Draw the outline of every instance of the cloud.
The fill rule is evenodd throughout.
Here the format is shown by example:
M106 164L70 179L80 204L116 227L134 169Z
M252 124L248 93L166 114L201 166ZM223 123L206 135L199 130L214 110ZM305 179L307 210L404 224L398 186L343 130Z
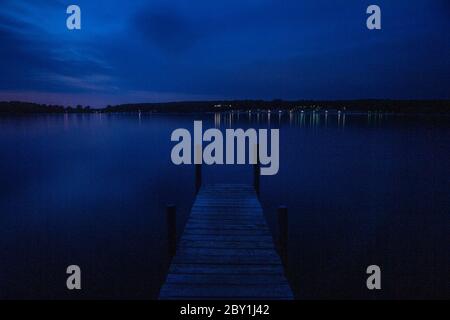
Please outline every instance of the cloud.
M357 0L278 1L274 0L219 0L215 1L155 0L122 1L118 0L78 1L82 9L83 27L80 32L70 32L65 27L65 1L3 0L0 16L0 70L0 101L4 92L43 92L41 99L54 93L64 94L66 100L77 95L94 99L97 93L99 102L115 99L119 102L166 99L170 100L193 97L266 98L340 97L347 98L375 94L407 97L419 94L425 97L448 97L448 76L450 68L448 35L442 31L449 29L448 1L404 0L393 1L379 0L383 13L383 30L372 34L365 27L365 4Z
M0 16L0 37L1 41L0 54L0 66L2 73L0 80L0 90L8 90L20 88L25 90L30 89L38 89L60 91L72 91L95 90L108 87L112 88L113 77L111 73L111 68L105 61L98 57L97 50L70 41L69 37L63 38L57 33L52 33L50 28L46 28L45 21L40 18L35 19L28 13L33 7L25 9L21 8L27 3L21 2L13 5L7 1L6 9ZM44 3L48 10L58 10L49 1ZM63 18L66 11L61 11Z
M200 32L196 29L194 24L187 17L172 9L164 7L160 7L156 8L146 8L138 12L136 16L133 18L133 22L139 33L140 33L157 47L166 53L174 54L186 51L196 43L200 37Z

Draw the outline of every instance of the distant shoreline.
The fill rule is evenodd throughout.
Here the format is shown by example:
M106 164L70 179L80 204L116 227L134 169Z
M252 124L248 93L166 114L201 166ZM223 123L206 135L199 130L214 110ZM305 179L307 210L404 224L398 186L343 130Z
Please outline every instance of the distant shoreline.
M384 100L368 99L366 100L331 100L327 101L303 100L290 101L282 100L274 100L270 101L262 100L234 100L212 101L191 101L156 103L123 104L101 108L94 108L79 105L74 107L66 107L58 105L50 105L16 101L0 102L0 115L5 114L72 113L146 113L154 112L161 113L188 113L236 111L296 111L323 111L327 110L334 111L369 112L402 113L450 113L450 100Z

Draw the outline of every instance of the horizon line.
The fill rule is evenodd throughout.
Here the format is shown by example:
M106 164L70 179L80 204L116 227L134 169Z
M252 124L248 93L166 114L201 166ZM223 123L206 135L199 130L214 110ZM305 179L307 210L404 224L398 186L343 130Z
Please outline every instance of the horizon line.
M78 106L89 107L93 109L105 109L109 107L132 105L157 105L189 103L202 103L225 102L251 102L251 101L268 103L275 102L284 102L288 103L303 102L348 102L371 101L381 101L404 102L450 102L450 98L426 98L420 99L408 98L404 99L392 98L357 98L335 99L307 99L303 98L297 99L279 99L281 98L269 99L246 98L242 99L235 98L233 99L215 99L193 100L175 100L165 101L131 102L112 104L107 104L101 107L97 106L92 106L88 104L66 104L44 103L22 100L0 100L0 104L9 103L19 103L52 106L59 106L67 108L71 107L75 108Z

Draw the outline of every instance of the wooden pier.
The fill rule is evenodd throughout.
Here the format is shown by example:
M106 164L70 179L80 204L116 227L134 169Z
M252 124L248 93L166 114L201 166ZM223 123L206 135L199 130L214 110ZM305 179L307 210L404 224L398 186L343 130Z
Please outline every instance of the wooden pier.
M188 300L211 299L281 299L285 300L293 299L293 294L284 273L282 262L275 249L273 239L264 217L261 205L254 187L250 185L234 184L200 185L198 193L183 233L176 247L176 251L171 263L166 280L160 291L160 299L184 299ZM174 208L172 206L168 211L172 217Z

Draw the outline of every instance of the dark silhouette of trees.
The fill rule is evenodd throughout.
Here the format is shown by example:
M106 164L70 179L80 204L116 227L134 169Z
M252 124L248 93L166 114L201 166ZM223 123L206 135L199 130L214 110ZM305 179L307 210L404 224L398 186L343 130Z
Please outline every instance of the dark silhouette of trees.
M273 101L259 100L238 100L216 101L192 101L160 103L124 104L113 106L109 105L105 108L101 109L97 109L87 106L78 105L74 108L70 106L66 107L59 105L49 105L15 101L5 102L0 102L0 114L54 113L86 113L101 112L105 113L162 112L175 112L179 113L200 112L210 112L240 110L244 111L249 110L259 111L272 110L307 110L331 110L388 112L403 113L450 113L450 100L378 100L374 99L366 100L351 100L321 101L307 100L287 101L278 99Z
M75 109L70 106L66 107L59 105L54 105L40 104L24 102L14 101L8 102L0 102L0 114L22 114L45 113L91 113L95 111L88 106L84 108L79 104Z
M163 103L125 104L114 106L109 106L101 111L106 112L210 112L237 110L260 110L264 111L269 110L335 110L358 111L367 112L367 111L412 113L410 112L431 113L442 112L446 113L450 112L450 100L355 100L321 101L307 100L287 101L278 99L273 101L257 100L210 101L175 102Z

